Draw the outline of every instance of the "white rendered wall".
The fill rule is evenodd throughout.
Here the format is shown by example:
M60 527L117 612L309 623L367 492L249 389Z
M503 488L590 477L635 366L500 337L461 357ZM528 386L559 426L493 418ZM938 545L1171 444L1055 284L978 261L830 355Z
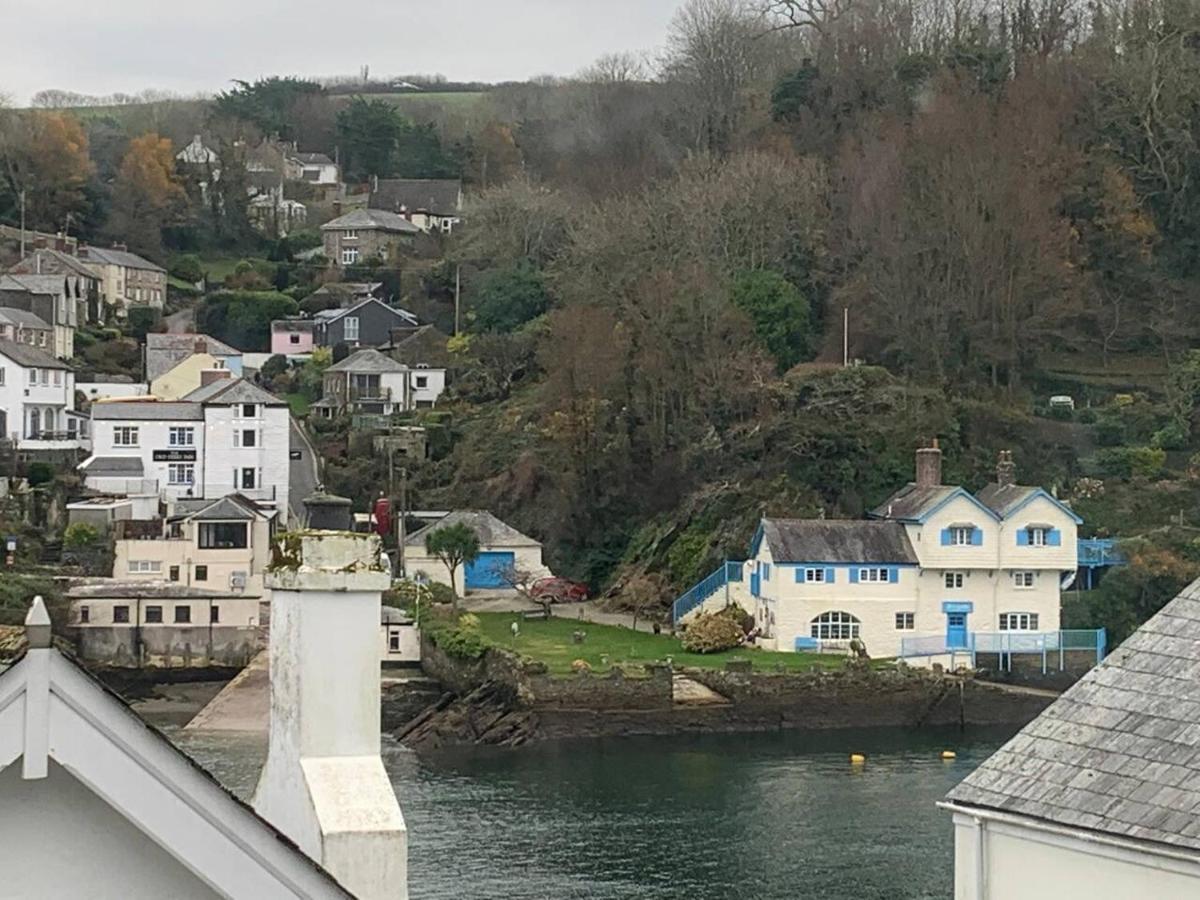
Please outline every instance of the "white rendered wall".
M205 468L204 497L217 498L236 491L254 499L273 499L277 509L286 512L288 505L290 435L288 408L257 405L255 418L244 418L234 413L241 411L241 404L234 406L206 406L204 428ZM252 429L257 432L255 447L234 447L234 432ZM259 480L255 489L247 490L239 487L242 468L256 468Z

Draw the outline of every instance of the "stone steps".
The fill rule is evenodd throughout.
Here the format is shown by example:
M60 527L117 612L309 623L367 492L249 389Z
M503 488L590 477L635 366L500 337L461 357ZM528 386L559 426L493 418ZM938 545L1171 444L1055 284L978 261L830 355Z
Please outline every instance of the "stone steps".
M673 701L676 706L707 706L730 705L730 701L726 697L693 679L681 674L673 674Z

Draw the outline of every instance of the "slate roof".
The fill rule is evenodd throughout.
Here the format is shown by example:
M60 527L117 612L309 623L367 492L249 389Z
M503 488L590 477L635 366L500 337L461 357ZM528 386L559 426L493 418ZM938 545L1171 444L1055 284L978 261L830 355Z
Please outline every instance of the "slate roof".
M417 317L410 312L398 307L390 306L377 298L368 296L352 306L337 309L323 310L316 313L314 319L322 322L328 323L357 310L370 303L376 303L405 322L410 325L416 325L418 321Z
M762 519L763 536L775 562L880 563L914 564L918 561L902 523L862 520Z
M394 213L378 209L356 209L321 226L321 231L351 229L380 230L408 234L420 233L420 229L403 217Z
M50 330L51 326L39 316L29 311L8 307L0 307L0 323L27 328L45 330Z
M363 349L355 352L340 362L328 367L326 372L360 372L371 373L404 372L408 368L375 349Z
M1012 484L1002 485L995 483L990 483L976 494L976 499L1002 517L1009 511L1040 490L1036 487Z
M914 483L910 482L869 513L872 517L904 521L917 519L959 490L957 486L939 485L919 487Z
M29 345L9 340L0 339L0 353L22 367L71 370L69 365L45 351Z
M40 248L33 251L10 269L10 273L31 274L38 274L40 269L42 273L53 273L56 268L87 279L98 280L98 275L77 258L61 251L50 248Z
M113 248L103 248L91 246L81 249L81 258L86 261L91 261L103 264L123 266L123 267L162 272L166 270L134 253Z
M303 164L314 165L333 165L334 162L327 154L318 152L294 152L289 154L291 158Z
M68 597L73 600L90 599L120 599L131 598L180 600L187 599L221 599L233 596L241 598L256 596L239 592L234 594L197 587L179 582L106 578L83 579L71 584L67 592Z
M98 420L166 421L172 420L187 421L203 421L203 409L198 403L185 401L163 401L151 399L134 400L96 401L91 408L91 419Z
M200 521L227 520L251 521L261 517L269 517L268 513L259 508L253 501L236 493L214 500L210 499L194 500L180 500L175 503L173 519L195 519Z
M1090 831L1200 852L1200 641L1200 584L1199 580L1188 587L947 795L955 805L987 808Z
M423 547L426 535L432 530L458 524L465 524L476 533L483 548L495 547L540 546L540 542L523 534L505 523L486 510L457 510L417 530L407 537L404 545L409 546Z
M152 381L172 370L182 362L195 354L197 342L203 342L206 352L215 357L230 357L242 355L240 351L214 338L201 334L165 334L151 333L146 335L145 356L147 381Z
M144 473L143 462L140 457L97 457L93 456L80 465L79 469L89 476L108 477L141 477Z
M228 405L243 403L251 403L272 406L281 406L286 405L284 401L242 378L221 379L202 386L185 396L184 400L194 403Z
M0 274L0 289L32 293L58 295L64 293L65 286L63 274L10 274Z
M382 282L369 283L359 282L327 282L303 299L307 300L313 297L331 296L343 303L356 302L365 297L374 296L383 286Z
M460 209L461 181L453 179L380 179L368 202L369 208L399 213L402 209L411 212L426 212L448 216L458 215Z

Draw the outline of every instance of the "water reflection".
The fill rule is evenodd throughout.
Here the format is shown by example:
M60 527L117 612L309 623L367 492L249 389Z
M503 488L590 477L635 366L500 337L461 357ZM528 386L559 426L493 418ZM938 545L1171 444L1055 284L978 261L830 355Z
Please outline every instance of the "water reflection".
M455 749L420 757L393 743L384 744L384 759L410 828L410 880L412 900L588 898L592 900L725 900L729 898L851 900L949 898L952 893L952 844L949 817L933 804L1009 735L1002 731L890 731L716 735L558 742L515 750ZM239 736L177 733L175 739L235 792L250 796L266 751L263 741ZM867 753L865 767L850 766L850 751ZM958 751L958 759L944 763L937 754L948 747Z

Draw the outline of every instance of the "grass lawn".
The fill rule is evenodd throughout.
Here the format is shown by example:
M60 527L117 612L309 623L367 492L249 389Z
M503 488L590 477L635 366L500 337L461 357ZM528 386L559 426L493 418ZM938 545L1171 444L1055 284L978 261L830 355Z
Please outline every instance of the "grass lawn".
M524 620L519 613L478 613L483 632L494 644L546 664L552 674L569 674L573 660L583 659L596 671L605 671L613 665L641 665L671 658L674 665L702 668L721 668L731 660L750 660L756 670L771 671L780 666L789 671L807 671L813 668L839 669L843 666L842 656L800 653L783 653L745 648L710 654L684 653L677 638L632 630L624 627L582 622L572 619ZM583 644L572 644L572 633L577 630L587 632ZM511 633L512 621L519 621L520 635L514 639ZM607 665L601 660L607 656Z
M309 411L310 401L303 394L297 393L289 393L284 396L290 407L291 414L298 418L306 417Z
M250 257L242 256L234 256L230 257L201 258L201 266L211 281L224 281L228 276L232 275L238 263L245 259L250 259Z

